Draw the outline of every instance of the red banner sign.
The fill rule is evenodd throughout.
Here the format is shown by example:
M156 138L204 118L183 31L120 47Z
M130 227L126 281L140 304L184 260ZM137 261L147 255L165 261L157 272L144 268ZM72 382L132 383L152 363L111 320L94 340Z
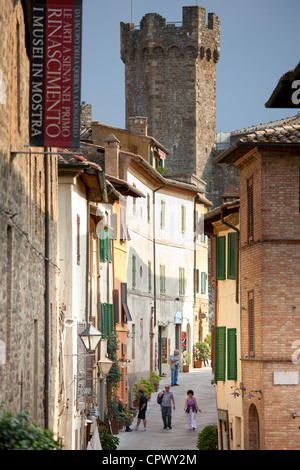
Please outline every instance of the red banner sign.
M32 0L31 23L31 78L30 101L30 145L48 147L80 147L80 99L81 77L81 42L82 20L82 0Z

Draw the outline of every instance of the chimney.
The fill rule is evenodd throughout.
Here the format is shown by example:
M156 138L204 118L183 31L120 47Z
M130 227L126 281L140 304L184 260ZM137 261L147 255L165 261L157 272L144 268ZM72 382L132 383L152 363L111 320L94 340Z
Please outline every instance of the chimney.
M111 133L105 140L105 172L107 175L119 178L119 159L120 145L120 141Z
M133 117L129 118L129 128L130 132L134 133L134 134L147 136L148 134L148 120L146 117L136 116L137 117Z

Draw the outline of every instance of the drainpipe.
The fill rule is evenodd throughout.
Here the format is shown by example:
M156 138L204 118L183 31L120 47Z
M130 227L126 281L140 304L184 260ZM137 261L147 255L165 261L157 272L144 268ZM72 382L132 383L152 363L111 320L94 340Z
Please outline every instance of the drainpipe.
M49 330L50 304L50 235L49 198L49 158L51 158L50 153L45 153L44 159L45 195L45 292L44 296L45 308L45 333L44 337L45 341L45 348L44 352L45 356L44 399L44 425L46 429L49 428L49 382L50 384L49 375L49 342L50 334ZM45 152L49 152L49 148L45 148Z
M154 268L153 266L154 278L154 326L156 326L156 236L155 231L156 227L155 220L155 193L160 190L164 188L165 188L166 184L165 182L163 185L153 190L153 260Z
M232 225L228 223L224 220L224 212L225 208L222 208L221 211L221 221L222 223L230 228L231 228L237 232L237 248L236 267L236 303L239 303L239 248L240 232L237 228Z

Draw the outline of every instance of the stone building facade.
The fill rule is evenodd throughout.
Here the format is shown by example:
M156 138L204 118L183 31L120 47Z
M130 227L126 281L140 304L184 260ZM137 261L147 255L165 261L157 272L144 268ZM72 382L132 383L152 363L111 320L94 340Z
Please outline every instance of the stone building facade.
M0 401L4 399L5 407L14 412L28 410L31 419L39 425L55 430L56 394L58 379L57 349L58 345L57 329L58 289L57 244L57 164L55 155L46 156L26 146L29 140L29 76L30 50L26 47L29 38L25 12L28 2L15 1L0 2L0 31L2 43L0 62L0 241L1 248L0 261ZM49 204L49 252L48 257L46 250L46 200ZM45 177L49 183L48 198L45 198ZM49 283L46 279L49 271Z
M180 173L187 175L195 174L205 180L207 160L215 147L216 107L216 67L220 54L220 22L215 13L208 13L208 24L206 24L206 12L204 8L196 6L194 7L183 7L183 21L181 26L167 23L165 18L155 13L146 14L141 21L139 30L132 24L121 23L121 57L125 65L126 115L126 126L128 127L130 117L140 115L148 117L149 133L154 136L171 152L166 166L173 174Z

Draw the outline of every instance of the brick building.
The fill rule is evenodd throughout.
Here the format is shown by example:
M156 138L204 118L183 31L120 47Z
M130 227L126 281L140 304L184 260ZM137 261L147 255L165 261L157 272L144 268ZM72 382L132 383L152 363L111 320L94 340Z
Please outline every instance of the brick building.
M218 163L235 163L240 173L240 212L241 346L242 376L243 384L246 389L243 406L245 449L264 449L268 450L281 449L294 450L299 448L300 439L297 419L293 419L293 413L299 416L299 362L295 349L300 337L299 301L300 252L299 160L300 126L296 124L254 132L237 141L219 157Z
M8 409L15 412L28 410L31 418L39 425L56 430L56 407L58 372L57 350L58 346L57 324L58 312L57 209L57 161L55 155L42 155L35 149L27 147L29 140L29 71L30 59L28 25L25 12L29 1L0 2L0 29L2 44L0 62L0 241L1 248L0 262L0 398Z

